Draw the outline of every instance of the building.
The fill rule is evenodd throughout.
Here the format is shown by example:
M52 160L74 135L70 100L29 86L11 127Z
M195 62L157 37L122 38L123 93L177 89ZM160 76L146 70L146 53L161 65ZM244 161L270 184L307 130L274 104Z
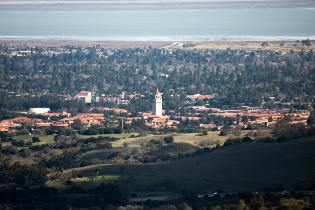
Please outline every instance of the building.
M91 103L92 99L92 93L89 91L81 91L77 96L78 99L84 101L86 103Z
M185 97L193 101L198 100L210 99L213 98L213 95L206 95L197 94L193 95L187 95L187 97Z
M153 103L153 107L152 114L157 116L162 117L162 96L160 92L158 90L158 88L155 94L155 98Z
M50 110L50 108L30 108L29 111L29 113L34 114L39 114L48 113Z

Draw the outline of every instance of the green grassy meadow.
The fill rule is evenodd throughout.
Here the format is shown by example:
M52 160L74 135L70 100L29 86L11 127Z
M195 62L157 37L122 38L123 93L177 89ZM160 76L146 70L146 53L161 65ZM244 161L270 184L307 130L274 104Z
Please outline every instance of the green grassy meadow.
M40 142L33 143L32 145L47 144L55 143L54 142L54 135L38 134L34 134L32 135L18 135L13 137L14 140L22 140L26 142L32 142L32 138L35 137L39 137L40 141Z

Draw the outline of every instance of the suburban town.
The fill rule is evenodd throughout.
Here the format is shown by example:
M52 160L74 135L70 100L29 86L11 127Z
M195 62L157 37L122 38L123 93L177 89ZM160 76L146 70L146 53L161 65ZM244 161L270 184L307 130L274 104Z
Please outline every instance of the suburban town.
M29 42L22 44L18 41L10 45L0 44L0 209L13 210L53 210L57 209L90 210L238 210L314 210L314 169L315 95L314 90L315 66L314 41L306 40L298 41L214 43L182 42L170 44L140 42L133 48L106 48L110 43L83 43L74 46L61 42L55 46L42 42Z
M315 0L53 0L0 0L0 210L315 210L314 150L315 122Z
M28 113L22 112L22 113L33 117L18 117L11 119L2 120L0 124L0 131L6 131L12 133L16 133L22 126L22 124L26 123L34 128L61 127L66 128L72 125L76 120L80 121L85 129L95 126L102 126L104 121L114 127L120 127L122 121L124 125L129 125L143 119L147 128L158 129L170 128L176 130L178 125L186 121L194 121L194 128L198 127L208 131L215 130L219 130L223 128L231 128L239 126L245 129L249 126L260 126L265 127L272 126L280 119L284 118L288 120L290 124L296 124L300 123L306 126L310 114L310 110L291 110L286 108L278 109L269 109L258 107L243 106L236 110L223 110L214 107L198 106L190 106L189 112L185 115L172 110L162 110L162 94L157 90L154 97L158 97L159 102L152 98L152 112L142 112L132 113L125 109L114 107L90 107L91 113L79 113L72 117L70 113L64 112L56 113L50 112L50 108L30 108ZM116 104L128 104L129 100L137 100L137 95L126 95L123 93L116 97L109 96L107 97L98 96L88 91L82 91L73 98L73 100L80 100L88 104L96 104L101 101L110 102ZM187 100L193 102L200 101L206 99L210 99L216 96L211 95L204 95L197 94L193 95L187 95ZM213 117L217 117L225 119L232 119L229 124L217 124L213 122ZM36 118L37 115L45 117L45 119ZM98 113L92 113L95 109ZM58 121L52 120L58 117Z

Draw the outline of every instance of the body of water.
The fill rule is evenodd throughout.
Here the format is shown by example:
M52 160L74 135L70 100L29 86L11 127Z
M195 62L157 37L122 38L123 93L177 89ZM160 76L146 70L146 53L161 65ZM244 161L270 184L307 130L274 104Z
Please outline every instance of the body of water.
M124 1L95 1L91 2L81 1L36 1L0 1L0 39L44 39L97 41L98 40L142 40L146 41L165 40L185 40L189 41L206 40L281 40L314 39L315 31L315 10L313 1L288 1L284 0L274 1L218 1L213 0L187 1L175 0L166 2L149 0L145 1L130 0Z

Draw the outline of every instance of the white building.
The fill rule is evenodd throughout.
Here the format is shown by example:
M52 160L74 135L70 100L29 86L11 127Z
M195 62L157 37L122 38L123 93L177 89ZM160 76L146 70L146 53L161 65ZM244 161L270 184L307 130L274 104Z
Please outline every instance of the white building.
M81 91L77 96L78 99L84 101L86 103L91 103L92 95L93 94L89 91Z
M155 96L154 102L153 103L153 107L152 114L157 116L162 117L162 97L161 93L157 90Z
M50 111L50 108L30 108L29 111L29 113L36 114L41 114L46 113Z

